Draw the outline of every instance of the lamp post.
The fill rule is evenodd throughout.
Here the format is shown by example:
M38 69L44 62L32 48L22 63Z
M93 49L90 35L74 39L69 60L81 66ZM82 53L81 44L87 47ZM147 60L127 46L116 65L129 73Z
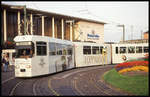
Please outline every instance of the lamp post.
M119 27L123 27L123 43L125 40L125 25L124 24L122 25L116 25Z

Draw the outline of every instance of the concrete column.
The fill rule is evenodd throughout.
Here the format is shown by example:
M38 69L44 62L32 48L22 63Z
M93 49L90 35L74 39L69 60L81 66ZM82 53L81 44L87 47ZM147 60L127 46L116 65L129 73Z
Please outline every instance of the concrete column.
M62 29L62 40L64 40L64 21L65 20L61 19Z
M44 36L44 16L42 16L42 36Z
M3 13L4 17L3 15L4 19L4 42L8 41L7 40L7 35L6 22L6 9L4 9Z
M55 34L54 31L55 33L54 28L54 17L52 17L52 37L55 38Z
M70 22L70 41L72 41L72 22Z
M31 22L30 27L30 32L32 36L33 34L33 18L31 13L30 16L30 24Z
M20 30L20 11L18 11L18 35L21 35Z

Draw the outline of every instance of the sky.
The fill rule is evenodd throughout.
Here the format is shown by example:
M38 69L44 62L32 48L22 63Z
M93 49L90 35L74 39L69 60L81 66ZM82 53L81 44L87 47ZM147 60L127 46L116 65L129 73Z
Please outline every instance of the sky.
M137 39L141 39L141 37L142 33L149 30L149 3L150 2L146 1L122 2L110 1L104 2L93 1L95 2L89 1L84 1L80 2L78 1L74 1L68 2L70 1L54 2L46 1L44 2L40 1L36 2L32 1L28 2L19 2L3 1L1 2L5 4L16 5L22 5L26 4L27 6L27 8L31 8L35 9L42 10L50 12L60 13L61 14L90 19L91 19L108 23L104 25L104 41L107 42L119 42L123 37L123 28L121 27L116 26L119 25L125 25L125 40Z

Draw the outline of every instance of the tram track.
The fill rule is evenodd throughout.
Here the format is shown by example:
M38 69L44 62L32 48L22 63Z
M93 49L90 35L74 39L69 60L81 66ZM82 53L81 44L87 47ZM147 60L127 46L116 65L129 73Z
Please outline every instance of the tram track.
M92 76L93 72L94 70L95 72L95 68L93 71L93 69L89 71L85 71L84 74L82 73L78 75L79 77L77 77L79 78L75 80L75 88L81 93L79 94L86 95L108 95L108 94L103 92L103 90L97 87L95 83L94 83L92 79L93 75ZM82 76L81 78L79 75L83 75ZM81 85L82 83L82 87Z
M14 79L16 77L11 77L7 79L3 81L2 80L2 84L3 84L9 81L10 80Z
M96 84L95 85L99 90L99 88L103 90L103 91L109 95L115 95L113 96L122 95L126 95L128 94L124 94L123 91L117 91L113 89L108 85L106 84L102 81L102 77L104 73L104 72L100 74L102 75L99 74L101 71L102 70L97 70L93 72L94 74L93 73L93 77L91 77L92 82ZM107 69L106 71L108 71ZM94 73L94 72L95 72L96 73ZM99 73L98 73L98 72L99 72Z
M49 95L53 95L53 94L50 90L49 92L48 84L49 76L47 77L45 77L38 80L33 84L33 92L34 96L44 96L45 94L45 96Z
M30 90L34 87L32 87L36 80L37 82L38 80L33 78L29 79L20 78L10 77L9 79L2 81L2 95L5 96L14 96L18 95L16 96L21 95L19 96L24 95L30 95L30 96L34 95L33 91Z
M100 74L100 76L99 73L102 71L99 70L97 70L93 72L91 78L90 76L90 81L95 87L96 88L100 91L104 91L102 92L106 95L111 95L113 94L109 92L109 87L108 87L101 82L97 81L101 78L99 77L102 77L103 73ZM100 72L98 73L99 76L97 76L97 72Z
M72 95L82 95L80 96L89 95L123 95L118 91L114 90L110 88L102 82L101 83L100 78L104 73L105 72L112 68L112 66L101 66L99 67L91 67L74 69L69 71L64 71L66 72L59 73L52 75L45 76L32 78L25 78L27 79L21 78L16 78L10 77L9 79L2 81L2 95L9 96L48 96L53 95L57 96Z
M91 95L91 94L85 91L85 87L81 87L81 82L82 84L82 86L86 86L86 87L91 90L88 91L93 91L93 90L97 91L97 93L101 93L96 95L110 95L107 93L102 93L98 92L100 91L104 90L97 87L99 86L95 86L97 85L93 82L93 79L87 79L87 75L89 78L94 77L89 74L98 69L100 69L100 70L104 68L105 67L91 67L87 68L82 68L84 69L78 68L82 70L77 70L77 71L75 70L70 73L68 72L64 72L63 74L59 74L54 77L50 79L49 79L48 83L49 82L48 84L50 89L53 93L53 94L57 96L62 95L64 95L58 91L64 91L64 92L66 91L60 88L58 90L59 85L58 84L56 88L56 86L52 86L52 81L54 85L55 84L54 82L58 80L66 81L64 83L66 82L67 84L64 85L69 86L70 86L70 89L71 87L74 91L74 95ZM66 79L70 80L69 81L68 83ZM86 80L88 82L82 82ZM92 89L91 87L92 85ZM69 83L71 84L68 84Z
M64 72L63 74L59 74L54 77L50 79L49 78L49 83L48 84L49 88L53 93L54 95L59 96L62 94L58 92L57 93L58 89L56 90L55 91L56 87L54 87L50 84L52 84L52 80L60 80L61 79L62 80L68 79L71 81L69 82L68 83L73 83L74 85L69 84L71 85L69 86L75 86L73 87L69 87L72 88L77 91L73 92L75 95L79 95L84 93L80 93L82 92L78 89L77 90L76 80L72 81L70 80L75 79L71 77L73 76L77 76L76 75L81 73L82 72L88 71L92 69L92 70L98 68L96 67L89 67L87 68L81 68L75 69L71 72L69 74L69 71ZM67 80L63 83L65 83L66 82L67 84ZM65 90L59 89L62 91L63 91ZM68 95L67 93L66 95Z
M13 88L17 85L18 85L18 82L19 84L22 80L23 79L19 79L12 77L4 81L2 81L2 95L6 96L10 95L11 92Z
M21 81L19 82L14 86L10 92L9 96L13 96L14 92L18 85L19 85L24 81Z
M31 79L26 79L17 83L11 90L10 94L8 95L11 96L19 96L17 95L23 96L27 96L25 95L30 96L35 96L48 95L48 92L44 93L43 93L45 90L43 87L46 85L42 86L44 82L45 83L47 82L43 80L46 80L46 78L40 79L42 78L33 79L35 78ZM27 91L24 91L25 90Z

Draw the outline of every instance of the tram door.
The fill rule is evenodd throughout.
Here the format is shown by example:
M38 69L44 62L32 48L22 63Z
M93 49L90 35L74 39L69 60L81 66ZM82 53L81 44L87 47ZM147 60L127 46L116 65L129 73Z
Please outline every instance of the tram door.
M105 46L102 50L102 57L103 55L102 59L103 58L102 64L111 64L111 50L110 45Z
M48 43L47 42L40 41L36 42L36 59L35 57L34 62L31 63L34 65L36 70L34 70L35 72L34 73L39 75L42 74L48 74L49 72L48 65L49 67L48 54L48 50L46 49L48 49L47 45Z

